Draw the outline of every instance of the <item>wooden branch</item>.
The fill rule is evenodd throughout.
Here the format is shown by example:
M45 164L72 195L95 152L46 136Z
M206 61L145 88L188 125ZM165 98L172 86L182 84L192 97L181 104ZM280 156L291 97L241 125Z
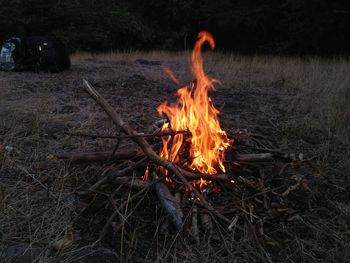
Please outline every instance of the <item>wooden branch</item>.
M131 172L142 165L146 162L148 158L146 157L145 157L140 160L129 166L123 169L117 170L108 170L103 173L104 177L89 188L89 191L93 191L95 190L105 183L111 178L116 178L124 176Z
M178 202L177 202L175 198L170 192L168 188L163 182L159 181L155 184L155 190L159 200L160 200L162 206L165 211L168 218L173 224L179 232L182 229L183 221L182 222L183 214L183 213ZM155 172L151 172L152 181L156 181L159 179Z
M72 163L94 162L109 160L124 160L129 159L138 155L140 155L141 152L138 150L130 150L132 151L117 152L112 156L113 151L95 152L89 152L83 153L79 152L75 153L66 153L58 154L50 156L50 158L54 159L58 159L70 161Z
M86 137L95 139L99 138L104 139L115 139L119 137L114 135L99 134L95 134L80 132L64 132L64 134L71 136L82 137Z
M125 139L137 137L156 137L173 136L179 134L190 135L192 134L188 131L175 131L171 129L167 129L163 131L158 131L154 133L144 134L146 133L139 133L132 135L121 135L117 136L100 134L94 134L79 132L65 132L66 135L82 137L96 138L111 139Z
M188 189L197 197L202 205L209 211L228 224L232 221L226 217L213 208L205 199L185 178L174 164L167 160L159 156L152 148L146 140L142 137L132 137L133 141L138 144L145 154L151 160L157 164L164 167L175 175L184 185ZM90 83L83 79L84 88L87 93L100 105L109 116L112 120L116 126L120 127L123 132L128 135L137 135L138 133L131 128L119 115L108 103L92 86Z
M241 162L251 162L268 161L272 161L273 159L273 155L270 153L258 153L256 154L237 154L236 157L236 161Z

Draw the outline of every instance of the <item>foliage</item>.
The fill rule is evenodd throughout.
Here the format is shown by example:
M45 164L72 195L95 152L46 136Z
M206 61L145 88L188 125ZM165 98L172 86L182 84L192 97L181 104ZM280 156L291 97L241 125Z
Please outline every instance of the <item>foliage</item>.
M73 49L79 49L93 51L111 50L150 49L168 49L179 50L191 47L199 30L207 30L213 33L221 49L250 53L305 54L333 55L349 54L350 48L350 9L344 8L346 1L342 0L331 1L323 0L274 0L268 1L256 0L223 0L219 1L205 0L177 0L157 1L123 0L119 1L107 0L62 0L58 1L50 0L14 0L10 1L0 0L0 41L15 34L21 36L43 34L54 35L63 39Z

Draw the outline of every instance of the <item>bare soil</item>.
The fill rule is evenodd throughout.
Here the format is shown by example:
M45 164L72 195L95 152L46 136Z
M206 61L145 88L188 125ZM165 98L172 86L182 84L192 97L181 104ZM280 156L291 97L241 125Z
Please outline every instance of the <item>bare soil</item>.
M155 108L165 100L174 101L177 87L163 72L161 66L168 66L186 85L191 79L186 61L174 60L149 63L133 60L117 61L91 58L74 60L71 70L58 74L39 74L28 72L0 72L0 212L0 258L8 262L92 262L116 262L120 261L141 262L165 261L182 262L214 261L221 262L349 262L350 234L349 180L342 177L340 153L347 152L346 147L321 157L318 150L327 142L324 132L318 127L303 127L306 114L301 91L286 79L280 78L264 80L242 73L233 84L222 84L211 96L215 105L220 108L222 127L233 130L242 129L265 136L270 143L269 147L292 153L303 153L306 158L315 158L316 165L323 162L322 170L330 179L331 183L319 174L309 171L309 176L317 179L317 185L309 185L312 191L305 196L296 196L300 201L300 206L296 206L297 216L291 222L284 218L277 218L274 232L269 233L270 243L265 240L263 248L257 248L256 240L248 235L243 239L239 239L222 227L218 232L219 239L207 240L203 234L201 242L197 244L171 228L164 228L164 215L154 195L150 193L138 202L133 202L124 213L129 219L120 226L116 221L104 241L91 248L98 236L110 212L96 204L103 195L97 196L93 207L85 209L89 201L77 196L77 192L98 179L101 173L101 165L83 165L75 166L50 158L51 154L75 151L113 150L115 142L110 139L93 139L67 136L67 131L107 134L114 134L116 130L111 122L93 101L82 90L82 79L87 79L138 132L149 132L154 121L159 118ZM57 242L67 239L70 234L74 235L73 242L57 250ZM131 142L123 142L120 149L135 147ZM10 261L16 255L18 261Z

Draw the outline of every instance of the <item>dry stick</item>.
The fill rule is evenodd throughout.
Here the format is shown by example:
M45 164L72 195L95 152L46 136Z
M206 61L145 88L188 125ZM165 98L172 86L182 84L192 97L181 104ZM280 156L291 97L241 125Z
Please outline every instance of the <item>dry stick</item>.
M171 221L178 231L180 231L182 227L183 223L183 213L181 209L179 204L175 198L170 192L168 188L163 182L159 181L155 184L155 187L156 193L160 201L162 206L166 213L170 221ZM156 181L159 179L156 173L154 172L151 173L152 181Z
M259 173L260 175L259 182L261 190L262 192L265 188L264 181L265 174L264 171L260 166L259 169ZM263 200L264 208L267 209L268 209L268 201L266 193L264 194L263 195Z
M104 177L89 188L89 191L93 191L95 190L105 183L111 178L116 178L121 177L126 175L130 172L132 171L146 162L148 158L146 157L145 157L140 160L129 166L123 169L115 171L114 170L110 170L106 172Z
M192 235L196 241L197 244L201 243L200 242L199 236L198 223L198 209L196 205L193 205L192 214L191 231Z
M112 153L109 158L108 161L110 161L112 159L116 152L119 147L122 140L121 139L117 139L117 143L116 143Z
M85 137L95 139L114 139L118 138L118 136L112 135L99 134L95 134L80 132L64 132L65 135L80 137Z
M229 176L225 174L218 174L212 175L208 174L194 173L187 170L178 166L177 167L177 168L185 178L193 180L198 180L200 179L214 181L227 181L229 180Z
M227 224L231 224L231 220L226 217L213 208L197 190L188 182L177 168L173 163L159 156L152 148L146 140L142 137L131 137L132 140L139 145L145 154L147 156L154 162L161 166L165 167L169 171L175 174L182 182L199 200L202 205L203 206L219 218L226 222ZM126 135L130 135L131 136L139 134L131 128L119 115L108 103L92 86L90 83L83 79L84 89L104 110L107 113L114 123L116 125L122 129Z
M269 161L273 160L273 155L270 153L258 153L256 154L238 154L236 157L236 161L248 162Z
M91 162L109 160L107 159L114 160L122 160L129 159L136 156L136 155L140 154L140 151L136 150L131 150L133 151L118 152L111 156L112 152L110 151L102 152L98 152L76 153L66 153L53 155L51 158L53 159L57 159L68 160L72 163Z

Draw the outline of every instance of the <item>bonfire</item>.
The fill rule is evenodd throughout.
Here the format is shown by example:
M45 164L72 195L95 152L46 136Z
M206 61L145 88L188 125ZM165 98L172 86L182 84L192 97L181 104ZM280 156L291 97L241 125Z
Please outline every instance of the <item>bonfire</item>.
M264 235L264 224L273 217L284 215L293 216L293 209L287 206L285 200L293 191L299 190L308 191L307 181L299 169L310 160L304 160L302 154L288 154L273 148L265 137L245 130L240 130L238 126L233 130L223 128L220 123L219 112L209 95L222 85L219 81L207 75L203 68L202 46L207 43L213 49L215 45L213 36L207 32L200 32L191 57L194 80L187 85L180 86L176 93L178 99L174 102L163 102L157 109L161 119L154 121L160 128L150 133L137 132L118 114L88 81L83 81L85 91L100 105L123 135L112 136L94 135L90 137L115 138L118 142L114 150L110 152L80 153L57 154L56 158L68 160L72 163L76 162L113 161L115 165L105 168L101 178L87 189L82 189L78 194L84 196L95 196L99 190L114 192L119 184L138 191L119 206L119 209L124 207L130 202L150 190L155 192L171 226L178 231L189 233L198 242L201 235L214 234L215 225L223 225L230 231L243 231L244 224L257 225L257 235ZM139 148L129 151L118 151L119 140L132 140ZM106 221L98 240L102 240L118 214L117 208ZM180 83L170 69L165 70L176 83ZM281 177L270 176L267 171L278 170ZM70 135L89 136L85 134L70 133Z

